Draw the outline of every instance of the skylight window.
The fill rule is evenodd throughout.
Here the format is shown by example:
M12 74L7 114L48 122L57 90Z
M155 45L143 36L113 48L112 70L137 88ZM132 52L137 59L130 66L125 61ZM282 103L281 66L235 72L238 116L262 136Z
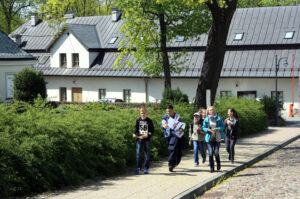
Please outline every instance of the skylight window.
M242 40L243 38L244 33L236 33L234 39L235 40Z
M176 42L183 42L184 40L184 36L177 36L177 38Z
M284 39L292 39L294 35L294 31L288 31L290 32L286 32Z
M110 41L109 40L109 44L114 44L118 38L119 37L112 37Z
M41 64L45 64L46 62L49 58L49 56L44 56L40 61L39 63Z

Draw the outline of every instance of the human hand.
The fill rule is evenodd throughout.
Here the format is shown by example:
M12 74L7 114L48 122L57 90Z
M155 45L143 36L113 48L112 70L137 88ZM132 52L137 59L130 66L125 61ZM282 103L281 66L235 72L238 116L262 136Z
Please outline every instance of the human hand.
M192 141L190 139L189 143L190 147L192 145Z
M168 126L168 124L164 124L163 127L163 128L167 128Z
M133 138L136 138L136 134L133 134Z
M145 138L148 138L148 134L146 134L142 136L143 140Z
M216 132L216 131L215 127L214 129L210 129L210 132Z
M201 126L198 126L197 129L197 131L200 131L202 129Z

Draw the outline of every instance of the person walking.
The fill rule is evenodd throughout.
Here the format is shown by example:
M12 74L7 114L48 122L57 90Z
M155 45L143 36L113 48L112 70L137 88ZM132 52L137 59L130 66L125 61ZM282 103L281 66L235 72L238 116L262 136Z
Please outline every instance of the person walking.
M144 166L144 174L148 174L149 173L150 155L150 138L154 131L154 128L153 123L151 119L147 117L147 110L145 107L141 107L140 110L140 116L142 117L137 118L136 123L135 129L132 137L136 139L136 157L137 169L135 170L135 174L139 174L140 171L142 167L141 156L142 148L144 148L145 155Z
M228 109L228 117L226 118L224 122L225 124L225 139L226 149L229 155L229 159L233 165L234 161L234 156L235 152L234 148L236 143L238 130L239 128L239 124L238 115L235 109L231 108L232 109Z
M202 128L205 133L206 133L205 140L207 144L209 154L210 172L214 172L215 171L214 166L214 160L213 156L214 154L216 160L217 166L217 170L221 170L221 164L220 160L219 151L221 139L221 133L224 129L224 123L221 118L217 115L213 106L209 106L207 109L207 116L204 120Z
M189 145L192 145L193 143L194 159L194 165L196 168L199 164L198 151L199 151L202 157L202 163L205 163L206 159L206 156L204 144L205 134L202 130L202 126L203 120L198 112L197 112L193 114L194 120L190 125L189 132L190 142L189 140Z
M170 152L168 159L168 163L169 171L172 172L175 167L180 163L182 155L182 149L184 145L184 138L185 140L183 128L182 130L178 127L183 124L180 119L180 115L175 113L172 105L168 105L166 110L167 114L164 115L162 119L161 125L164 131L164 136L166 139L168 144L168 148ZM179 130L175 130L175 129L179 128Z

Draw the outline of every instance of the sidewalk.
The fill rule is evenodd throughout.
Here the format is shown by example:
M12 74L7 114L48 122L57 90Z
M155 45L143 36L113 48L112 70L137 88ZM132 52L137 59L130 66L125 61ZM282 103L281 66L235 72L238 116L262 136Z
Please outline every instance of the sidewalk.
M238 140L236 146L235 164L233 166L228 160L228 155L225 149L225 143L221 144L220 152L221 156L221 164L222 168L219 172L209 173L208 158L205 164L200 164L199 167L194 167L192 150L185 154L179 166L175 168L173 173L169 173L167 161L151 163L150 174L133 175L134 171L119 177L112 178L87 186L83 186L78 189L53 194L52 197L43 197L54 199L94 199L98 198L105 199L144 199L149 198L153 199L182 198L194 198L194 193L199 193L210 186L223 176L237 169L241 170L245 165L254 163L265 157L266 153L271 154L273 149L278 149L291 140L300 137L300 125L293 125L286 127L271 127L267 130L258 134L254 135Z

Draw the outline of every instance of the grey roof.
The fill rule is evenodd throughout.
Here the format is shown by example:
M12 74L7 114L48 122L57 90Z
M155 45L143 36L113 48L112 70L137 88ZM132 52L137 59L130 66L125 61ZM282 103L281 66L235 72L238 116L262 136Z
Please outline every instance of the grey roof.
M221 78L254 77L270 78L275 76L275 55L278 55L278 58L283 57L288 57L288 64L286 67L282 61L279 66L278 77L286 78L292 76L292 56L295 55L295 59L294 63L299 63L294 66L294 74L297 78L300 74L300 49L291 49L287 50L234 50L226 51L224 59L224 63L221 74ZM36 70L41 71L47 76L73 76L92 77L90 76L99 77L130 77L134 78L139 77L148 77L135 62L133 68L126 68L115 70L111 68L111 67L118 56L114 56L115 52L106 52L98 56L95 64L90 68L66 68L50 67L50 61L48 60L45 64L41 64L41 59L48 54L33 54L39 57L39 61L35 68ZM189 67L188 70L184 69L178 74L172 74L172 78L199 78L201 73L202 65L205 51L193 51L191 52L187 52L186 63Z
M78 40L80 42L88 49L95 48L101 48L100 42L98 36L97 30L95 25L77 24L68 24L68 29Z
M3 32L0 29L0 59L31 59L31 60L35 59L33 56L27 53L23 50L13 41Z
M300 44L300 6L287 6L285 7L272 7L250 8L238 8L233 17L227 40L227 46L256 45L268 45L291 44ZM87 46L97 47L107 49L118 49L122 36L113 44L107 44L112 37L120 35L119 29L123 23L123 19L116 22L111 21L111 16L93 16L89 17L76 17L65 22L68 24L78 24L70 29L80 38L81 42ZM48 26L47 22L43 22L39 23L35 26L31 26L29 21L28 21L12 33L23 35L21 39L27 43L22 49L29 50L39 50L43 49L46 50L54 40L53 36L57 31L58 28L52 28ZM198 38L193 38L186 40L183 42L177 42L174 40L169 42L169 47L193 47L206 46L207 40L207 35L203 33L198 40ZM295 36L291 39L284 39L284 36L287 31L295 31ZM239 41L235 41L234 38L236 33L244 33L243 39ZM84 31L84 28L88 28L90 31Z

